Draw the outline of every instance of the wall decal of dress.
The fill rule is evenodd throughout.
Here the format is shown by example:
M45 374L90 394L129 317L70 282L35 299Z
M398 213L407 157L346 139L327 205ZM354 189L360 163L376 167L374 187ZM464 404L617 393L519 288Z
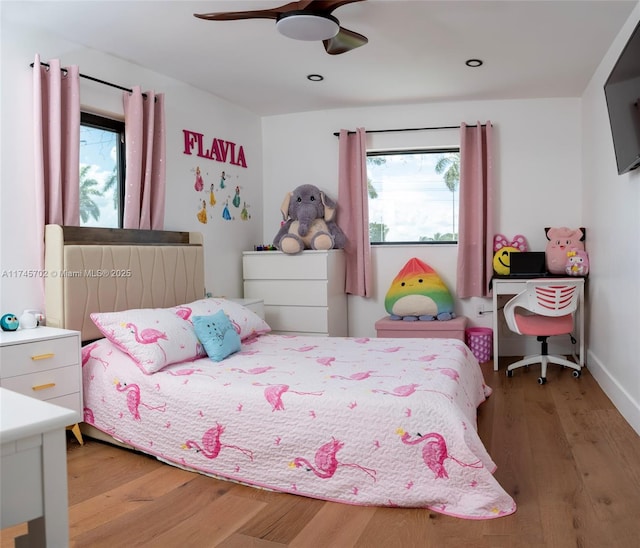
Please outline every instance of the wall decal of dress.
M199 192L203 190L204 186L204 183L199 166L197 166L196 169L196 175L195 182L194 186L195 190Z
M240 191L239 186L236 186L235 190L235 194L233 199L232 202L233 204L237 209L240 205Z
M249 215L246 203L244 201L240 216L242 220L246 220L245 221L249 219Z
M228 201L226 201L224 206L222 214L222 218L226 220L232 220L232 218L229 211L228 205Z
M211 206L215 206L216 202L215 194L214 193L214 185L213 183L210 185L209 202Z
M224 171L222 171L221 175L220 184L220 188L223 189L225 188L225 181L227 177Z
M206 201L202 199L202 207L197 214L197 218L201 223L206 224L207 222L207 218Z

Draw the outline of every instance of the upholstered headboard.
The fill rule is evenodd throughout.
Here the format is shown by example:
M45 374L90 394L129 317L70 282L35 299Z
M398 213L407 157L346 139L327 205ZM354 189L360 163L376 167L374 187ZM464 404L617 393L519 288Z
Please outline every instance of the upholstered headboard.
M190 302L204 297L204 256L202 234L195 232L179 232L148 230L114 229L46 225L45 230L45 268L47 275L45 282L46 325L81 331L83 342L103 337L90 319L91 312L108 312L139 308L163 308Z

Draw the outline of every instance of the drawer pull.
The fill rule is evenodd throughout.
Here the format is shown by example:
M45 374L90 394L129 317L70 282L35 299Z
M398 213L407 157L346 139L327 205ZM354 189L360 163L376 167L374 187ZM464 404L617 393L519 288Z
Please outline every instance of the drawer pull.
M54 383L46 383L48 384L44 384L31 387L33 391L38 391L47 389L55 387L57 385Z
M35 355L31 356L31 358L34 362L35 361L47 359L54 357L55 354L53 353L47 353L43 354Z

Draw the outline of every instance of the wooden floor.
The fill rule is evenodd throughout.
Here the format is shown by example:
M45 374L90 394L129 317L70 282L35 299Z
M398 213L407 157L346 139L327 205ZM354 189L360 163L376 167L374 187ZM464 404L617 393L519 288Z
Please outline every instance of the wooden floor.
M498 467L495 477L517 502L519 510L511 516L481 521L462 520L419 509L356 507L249 488L177 469L146 456L90 440L82 447L69 434L68 457L71 546L116 548L128 546L179 547L244 547L271 548L288 546L305 548L446 547L481 548L485 547L630 548L640 547L640 437L629 427L586 370L580 379L574 379L569 371L551 365L546 386L538 386L539 367L516 371L512 379L505 377L504 366L496 374L491 363L483 364L486 382L495 392L479 409L479 432ZM2 530L1 548L12 546L12 539L26 530L24 525Z

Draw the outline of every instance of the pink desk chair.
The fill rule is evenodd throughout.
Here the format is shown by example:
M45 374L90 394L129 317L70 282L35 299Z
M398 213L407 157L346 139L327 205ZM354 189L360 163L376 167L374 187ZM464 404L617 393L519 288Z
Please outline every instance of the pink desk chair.
M582 366L561 356L548 354L548 337L553 336L571 334L574 328L574 318L577 308L582 279L553 278L555 279L535 279L526 281L526 289L507 302L504 308L504 316L510 330L521 335L536 336L541 345L541 354L527 356L508 366L507 376L512 378L514 369L541 362L541 375L537 382L542 385L546 383L547 364L552 363L572 368L574 377L580 377Z

